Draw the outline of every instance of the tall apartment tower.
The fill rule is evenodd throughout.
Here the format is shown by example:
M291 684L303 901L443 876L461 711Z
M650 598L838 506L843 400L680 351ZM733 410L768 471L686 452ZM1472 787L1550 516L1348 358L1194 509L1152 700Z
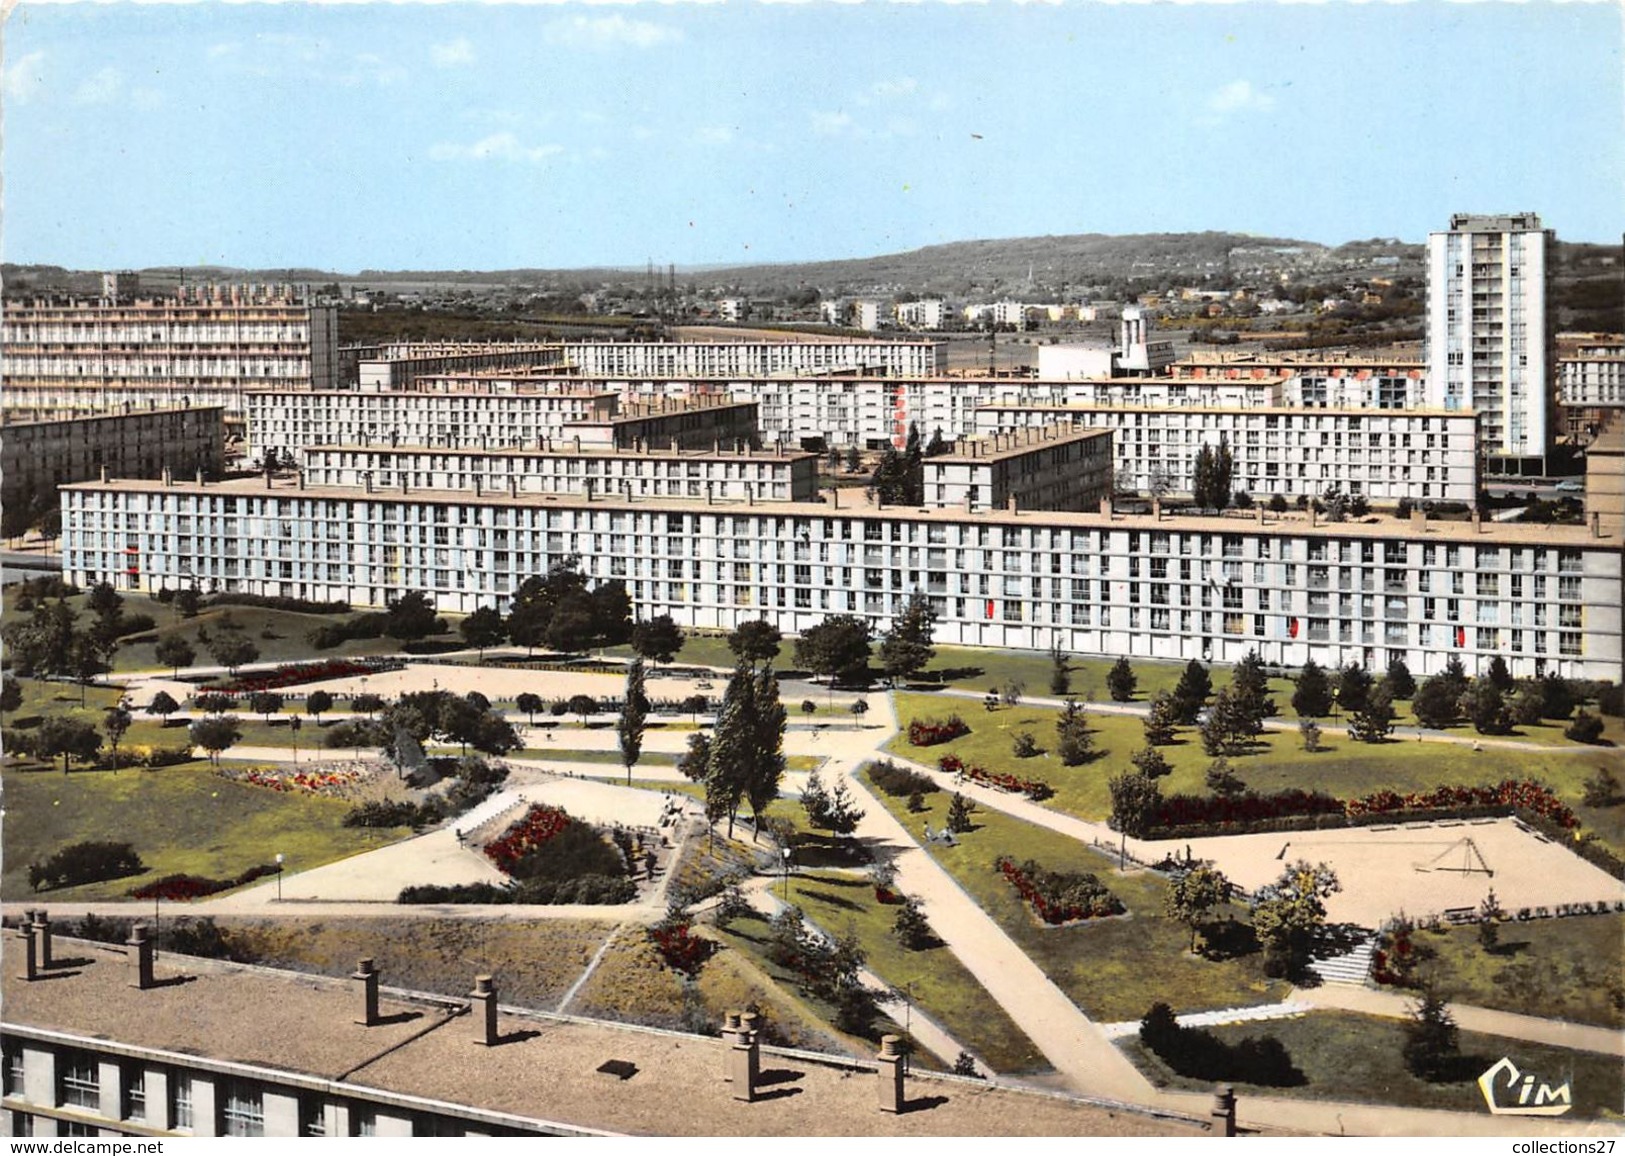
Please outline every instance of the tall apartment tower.
M1478 411L1480 445L1487 475L1542 475L1555 426L1550 371L1555 359L1547 318L1546 293L1551 231L1543 230L1537 214L1507 215L1453 215L1448 230L1429 234L1426 352L1430 400L1441 408Z

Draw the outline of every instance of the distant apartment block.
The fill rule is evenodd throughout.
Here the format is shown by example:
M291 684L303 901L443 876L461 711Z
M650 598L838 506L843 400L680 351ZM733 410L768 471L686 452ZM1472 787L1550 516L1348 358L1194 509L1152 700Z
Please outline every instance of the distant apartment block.
M888 376L909 377L940 375L947 367L946 343L935 341L853 341L833 340L815 341L799 340L773 341L640 343L624 342L570 342L564 346L567 363L584 377L762 377L782 374L872 371Z
M1320 353L1275 355L1194 353L1169 366L1169 375L1182 382L1200 382L1215 386L1231 383L1286 381L1279 404L1312 408L1364 408L1387 409L1440 408L1430 402L1424 361L1397 357L1377 359L1328 356Z
M1108 431L1079 429L1064 424L1039 425L962 440L951 453L930 457L923 462L924 504L928 507L957 507L972 513L993 509L1096 510L1103 499L1109 501L1112 491L1111 435Z
M182 404L224 406L230 419L242 416L244 392L259 388L327 388L332 384L337 352L335 307L316 305L305 290L284 286L214 286L183 287L171 298L134 300L56 299L8 300L0 324L0 354L4 357L7 408L111 412L127 404L144 408Z
M945 318L945 303L938 298L899 303L896 307L896 318L899 325L908 329L927 331L937 331L944 328Z
M457 374L526 370L536 368L560 369L565 361L562 347L556 343L514 343L510 345L483 343L422 344L393 347L380 351L381 356L359 358L357 366L357 384L360 389L369 391L413 389L422 378Z
M97 478L104 470L116 477L159 478L165 469L188 477L200 471L212 478L222 469L225 439L223 411L219 406L132 411L102 415L75 415L53 420L14 419L9 413L0 422L0 506L22 506L62 484Z
M1570 341L1570 351L1558 360L1558 400L1564 416L1565 431L1571 440L1580 444L1586 443L1611 421L1619 421L1621 408L1625 408L1625 339L1615 335L1587 335Z
M1429 234L1426 356L1432 404L1447 409L1473 409L1480 414L1480 445L1489 474L1542 474L1553 434L1551 379L1553 352L1547 317L1547 261L1552 235L1533 213L1497 216L1453 215L1448 230Z

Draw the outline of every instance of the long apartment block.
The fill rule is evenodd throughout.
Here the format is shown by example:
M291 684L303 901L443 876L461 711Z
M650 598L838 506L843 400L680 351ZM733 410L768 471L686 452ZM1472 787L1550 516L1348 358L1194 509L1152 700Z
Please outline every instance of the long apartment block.
M860 341L831 339L816 341L659 342L569 342L564 345L566 362L584 376L721 377L852 371L867 371L895 377L938 376L947 369L947 345L939 341Z
M668 614L686 627L727 629L762 616L794 634L837 614L861 614L883 629L912 591L926 592L938 613L937 640L951 644L1231 662L1256 647L1267 663L1383 666L1400 656L1419 674L1440 671L1453 655L1474 672L1499 654L1514 673L1618 679L1621 659L1621 547L1600 529L1377 518L1318 525L1312 516L1199 517L878 507L835 490L821 502L709 504L684 497L645 501L441 491L397 494L254 479L202 485L117 479L63 488L63 576L79 585L107 579L122 589L152 591L188 586L379 606L412 589L424 591L445 612L501 605L521 581L574 554L595 580L623 579L640 617Z
M1377 502L1422 501L1477 504L1479 474L1473 413L1406 411L1058 406L997 404L980 407L974 414L981 433L1042 426L1059 421L1113 432L1118 486L1143 492L1192 492L1197 455L1203 446L1228 445L1234 461L1233 487L1256 498L1318 496L1334 485Z
M924 504L929 507L959 506L970 513L999 508L1058 510L1092 509L1111 496L1113 487L1112 434L1105 430L1081 429L1058 423L1032 426L959 441L950 453L932 457L922 463Z
M24 505L62 484L95 478L105 470L116 476L159 478L165 470L188 475L200 470L212 476L222 470L225 444L224 410L218 407L139 410L101 415L73 415L43 420L6 414L0 421L0 506Z
M422 379L451 374L497 371L517 371L535 368L561 368L565 362L562 347L555 343L516 343L509 344L477 343L409 343L366 351L374 355L357 358L356 383L362 390L414 389Z
M242 392L257 388L326 388L332 384L337 352L336 308L314 304L302 291L284 286L199 286L180 289L174 297L126 302L110 299L54 299L8 300L0 324L0 349L6 365L6 406L107 412L126 404L143 407L178 404L223 405L234 419L242 413Z

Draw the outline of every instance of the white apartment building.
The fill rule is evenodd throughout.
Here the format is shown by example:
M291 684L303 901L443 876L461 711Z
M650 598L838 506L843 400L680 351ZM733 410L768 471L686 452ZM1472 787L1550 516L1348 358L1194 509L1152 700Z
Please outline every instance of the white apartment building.
M414 447L371 448L339 445L306 448L301 455L303 483L314 488L344 487L522 494L574 494L639 498L685 497L727 501L808 501L817 497L818 463L816 456L806 452L736 450L732 451L655 449L645 445L630 450L589 450L567 442L538 449L485 450Z
M1605 425L1618 420L1620 408L1625 408L1625 340L1615 335L1593 335L1576 343L1572 353L1558 360L1558 401L1564 412L1567 435L1581 444L1589 441Z
M805 340L673 343L571 342L564 346L566 361L585 377L763 377L776 375L868 370L896 377L939 376L947 367L946 343L935 341L853 341L832 339L820 341Z
M926 459L923 463L924 504L929 507L957 506L970 513L993 509L1085 510L1098 507L1101 501L1110 499L1112 491L1111 433L1104 430L1088 430L1060 424L1036 425L959 441L952 452Z
M882 308L881 303L874 301L863 300L854 302L851 309L852 323L856 328L871 332L877 331L881 328Z
M4 359L7 408L111 412L127 404L140 408L169 407L179 404L224 406L230 419L242 416L244 392L259 388L327 388L332 385L337 352L336 308L314 304L306 290L287 286L184 286L171 298L121 302L115 299L57 299L7 300L0 326L0 355Z
M1182 382L1201 383L1223 390L1243 386L1248 382L1284 382L1279 401L1271 403L1305 408L1372 409L1440 408L1428 390L1423 361L1395 358L1376 360L1329 357L1322 355L1209 354L1195 353L1168 367L1169 375ZM1196 404L1227 404L1220 402L1200 402Z
M976 427L984 433L1042 426L1058 421L1112 432L1117 486L1143 493L1190 492L1194 483L1196 457L1202 446L1229 445L1234 463L1233 486L1261 501L1278 494L1286 498L1317 497L1334 485L1375 502L1448 502L1476 505L1479 479L1474 414L1457 412L1076 405L1058 406L994 403L975 410Z
M899 303L896 307L896 318L899 325L909 329L929 331L937 331L943 329L945 320L945 303L938 298Z
M154 592L188 586L378 606L409 590L423 590L443 612L502 605L521 581L574 554L594 580L623 579L640 618L669 613L682 626L728 629L764 615L785 633L798 633L834 614L859 613L883 629L912 592L924 591L937 611L939 643L1227 662L1255 649L1269 663L1383 666L1400 656L1418 676L1439 671L1455 655L1474 673L1499 654L1513 672L1617 680L1621 661L1621 552L1619 539L1596 528L1383 518L1317 526L1312 516L1161 517L1090 513L883 509L831 490L827 501L711 504L686 498L635 501L463 492L368 493L353 487L299 488L295 481L244 479L204 485L125 480L76 484L63 488L63 577L82 587L106 578L122 589Z
M413 389L422 378L486 372L519 371L536 368L560 369L564 361L563 349L559 344L517 342L510 344L476 343L428 343L397 346L385 350L382 356L360 358L357 367L357 384L360 389L372 391Z
M1547 250L1552 238L1534 213L1495 216L1454 214L1448 230L1429 234L1426 357L1432 404L1447 409L1474 409L1480 414L1481 449L1490 474L1542 474L1553 433L1550 375L1553 358L1546 306Z

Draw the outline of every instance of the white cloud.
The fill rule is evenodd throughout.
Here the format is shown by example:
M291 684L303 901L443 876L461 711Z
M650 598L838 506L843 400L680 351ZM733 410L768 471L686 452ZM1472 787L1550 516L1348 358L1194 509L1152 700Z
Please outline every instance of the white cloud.
M578 16L555 22L547 27L544 36L550 43L581 49L602 49L619 47L648 48L683 40L680 30L651 22L631 19L619 14L602 17Z
M848 130L853 123L851 115L841 112L822 112L816 111L811 114L811 124L813 132L820 135L838 135Z
M77 87L72 98L74 103L84 105L104 104L112 101L120 94L123 84L123 76L117 69L106 67L93 74Z
M913 95L918 89L918 81L912 77L903 77L893 80L876 82L872 87L872 91L875 96L884 99L888 99Z
M44 83L43 65L45 57L44 51L35 51L19 57L14 61L9 61L0 75L0 91L7 102L17 105L27 104L43 89Z
M1242 79L1230 82L1212 93L1207 100L1207 110L1213 115L1220 118L1242 112L1266 112L1274 107L1274 98L1267 93L1255 89L1250 81Z
M734 131L726 126L704 126L696 131L694 138L697 143L712 145L727 145L734 140Z
M522 144L514 133L504 131L492 134L467 145L444 142L434 145L429 151L430 158L439 161L499 161L529 163L538 163L565 151L560 145L529 146Z
M408 78L407 70L402 66L374 53L364 53L354 56L349 69L334 76L335 80L342 85L353 87L370 81L381 86L386 86L403 83Z
M469 40L460 37L449 42L431 46L430 53L433 64L440 68L448 68L472 65L476 59L473 47Z
M221 42L210 46L207 50L207 56L212 59L218 59L241 52L241 44L237 42Z

